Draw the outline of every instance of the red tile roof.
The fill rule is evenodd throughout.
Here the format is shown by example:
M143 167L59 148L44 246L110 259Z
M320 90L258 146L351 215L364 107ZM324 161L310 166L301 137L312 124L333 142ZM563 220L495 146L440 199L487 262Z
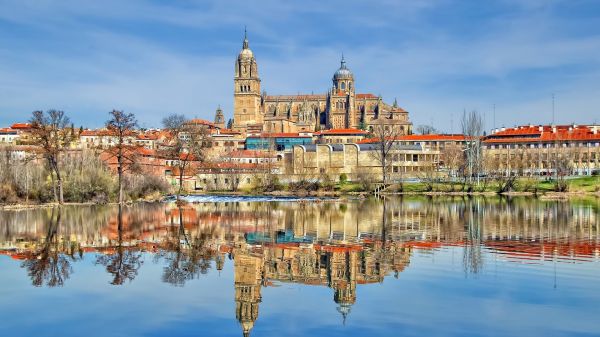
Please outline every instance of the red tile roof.
M16 123L10 126L11 129L29 129L31 128L31 124L27 123Z
M0 128L0 134L9 134L13 135L18 133L18 131L10 128Z
M104 129L100 129L98 130L83 130L80 135L81 136L112 136L116 137L116 133L110 130ZM135 132L131 131L127 132L126 136L136 136Z
M192 119L186 122L186 124L187 124L206 125L212 127L216 126L211 122L207 120L196 118L198 119Z
M333 129L320 131L315 133L315 135L364 135L368 134L368 132L364 130L356 129L348 128L350 129Z
M421 135L413 134L411 135L406 135L395 137L395 141L465 141L467 136L459 134L435 134ZM363 139L357 143L374 143L379 142L379 138L367 138L369 139Z
M269 153L265 151L247 150L235 150L237 151L232 151L230 155L231 158L275 158L278 156L277 155L273 153Z
M241 132L231 129L220 129L219 133L222 134L241 134Z
M551 126L547 125L533 126L529 125L505 129L491 134L485 137L484 143L520 143L543 142L566 141L600 141L600 131L595 131L588 126L566 125Z
M156 140L158 139L158 135L154 134L139 134L138 136L137 134L137 139L140 140Z

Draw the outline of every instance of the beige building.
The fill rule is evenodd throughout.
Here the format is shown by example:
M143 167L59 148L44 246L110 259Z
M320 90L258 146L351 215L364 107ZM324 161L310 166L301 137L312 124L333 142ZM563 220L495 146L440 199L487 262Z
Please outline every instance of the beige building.
M233 128L240 131L253 133L268 132L311 132L328 129L339 129L358 128L367 129L385 119L386 124L398 129L401 134L410 134L412 125L408 117L408 112L400 107L396 102L389 104L384 103L381 97L368 93L356 93L354 76L342 56L340 67L333 75L331 89L325 94L269 95L261 91L261 82L258 71L257 61L249 45L247 37L244 37L243 47L236 60L234 78L234 119Z
M314 137L316 143L321 144L337 144L356 143L364 139L368 135L368 131L357 129L330 129L317 132L313 134L313 139Z
M564 175L585 175L600 174L600 131L596 126L576 125L542 125L536 126L528 125L511 128L499 129L483 139L483 151L489 168L505 174L528 175L553 175L557 173Z
M294 146L292 153L286 157L285 170L288 179L301 179L305 177L316 177L326 174L334 177L343 173L347 175L350 180L360 179L361 175L369 175L375 180L381 180L382 170L380 162L377 156L377 145L373 144L316 144L314 145L306 145ZM440 152L436 150L424 150L420 145L404 146L398 145L389 153L389 172L393 179L398 178L417 177L424 173L434 171L437 167Z

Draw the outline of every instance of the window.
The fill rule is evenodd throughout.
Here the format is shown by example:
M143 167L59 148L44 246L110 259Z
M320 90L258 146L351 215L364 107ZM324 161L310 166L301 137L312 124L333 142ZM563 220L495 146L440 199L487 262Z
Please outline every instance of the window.
M341 88L343 91L346 87L345 82L342 82L341 84Z
M412 161L414 162L418 162L418 156L417 154L413 154L413 156Z

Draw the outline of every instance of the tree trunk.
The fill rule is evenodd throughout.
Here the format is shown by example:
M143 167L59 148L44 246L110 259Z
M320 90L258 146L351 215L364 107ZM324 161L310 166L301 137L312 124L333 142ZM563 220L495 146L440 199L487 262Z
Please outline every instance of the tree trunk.
M51 160L49 158L48 161L50 172L52 187L54 199L57 204L59 201L56 182L55 176L55 172L53 164Z
M118 159L118 186L119 190L118 200L120 207L119 205L120 208L123 203L123 171L122 154L119 154Z
M180 165L179 180L179 186L177 194L177 200L179 200L183 189L183 178L185 167L186 166L184 162L183 165Z
M59 204L64 204L64 200L63 185L62 177L61 177L57 167L57 178L58 186L59 200Z
M64 202L63 183L59 168L58 163L56 158L52 158L51 163L52 161L52 166L55 172L58 189L58 203L62 205Z

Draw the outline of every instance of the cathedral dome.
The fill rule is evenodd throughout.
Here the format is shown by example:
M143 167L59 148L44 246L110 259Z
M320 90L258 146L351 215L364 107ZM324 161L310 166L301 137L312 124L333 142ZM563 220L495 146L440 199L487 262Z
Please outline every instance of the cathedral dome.
M340 79L353 79L353 74L346 66L346 64L343 56L342 56L340 68L334 73L333 79L334 81Z
M239 55L239 58L242 59L246 59L251 58L253 57L253 53L250 49L246 48L244 50L243 48Z

